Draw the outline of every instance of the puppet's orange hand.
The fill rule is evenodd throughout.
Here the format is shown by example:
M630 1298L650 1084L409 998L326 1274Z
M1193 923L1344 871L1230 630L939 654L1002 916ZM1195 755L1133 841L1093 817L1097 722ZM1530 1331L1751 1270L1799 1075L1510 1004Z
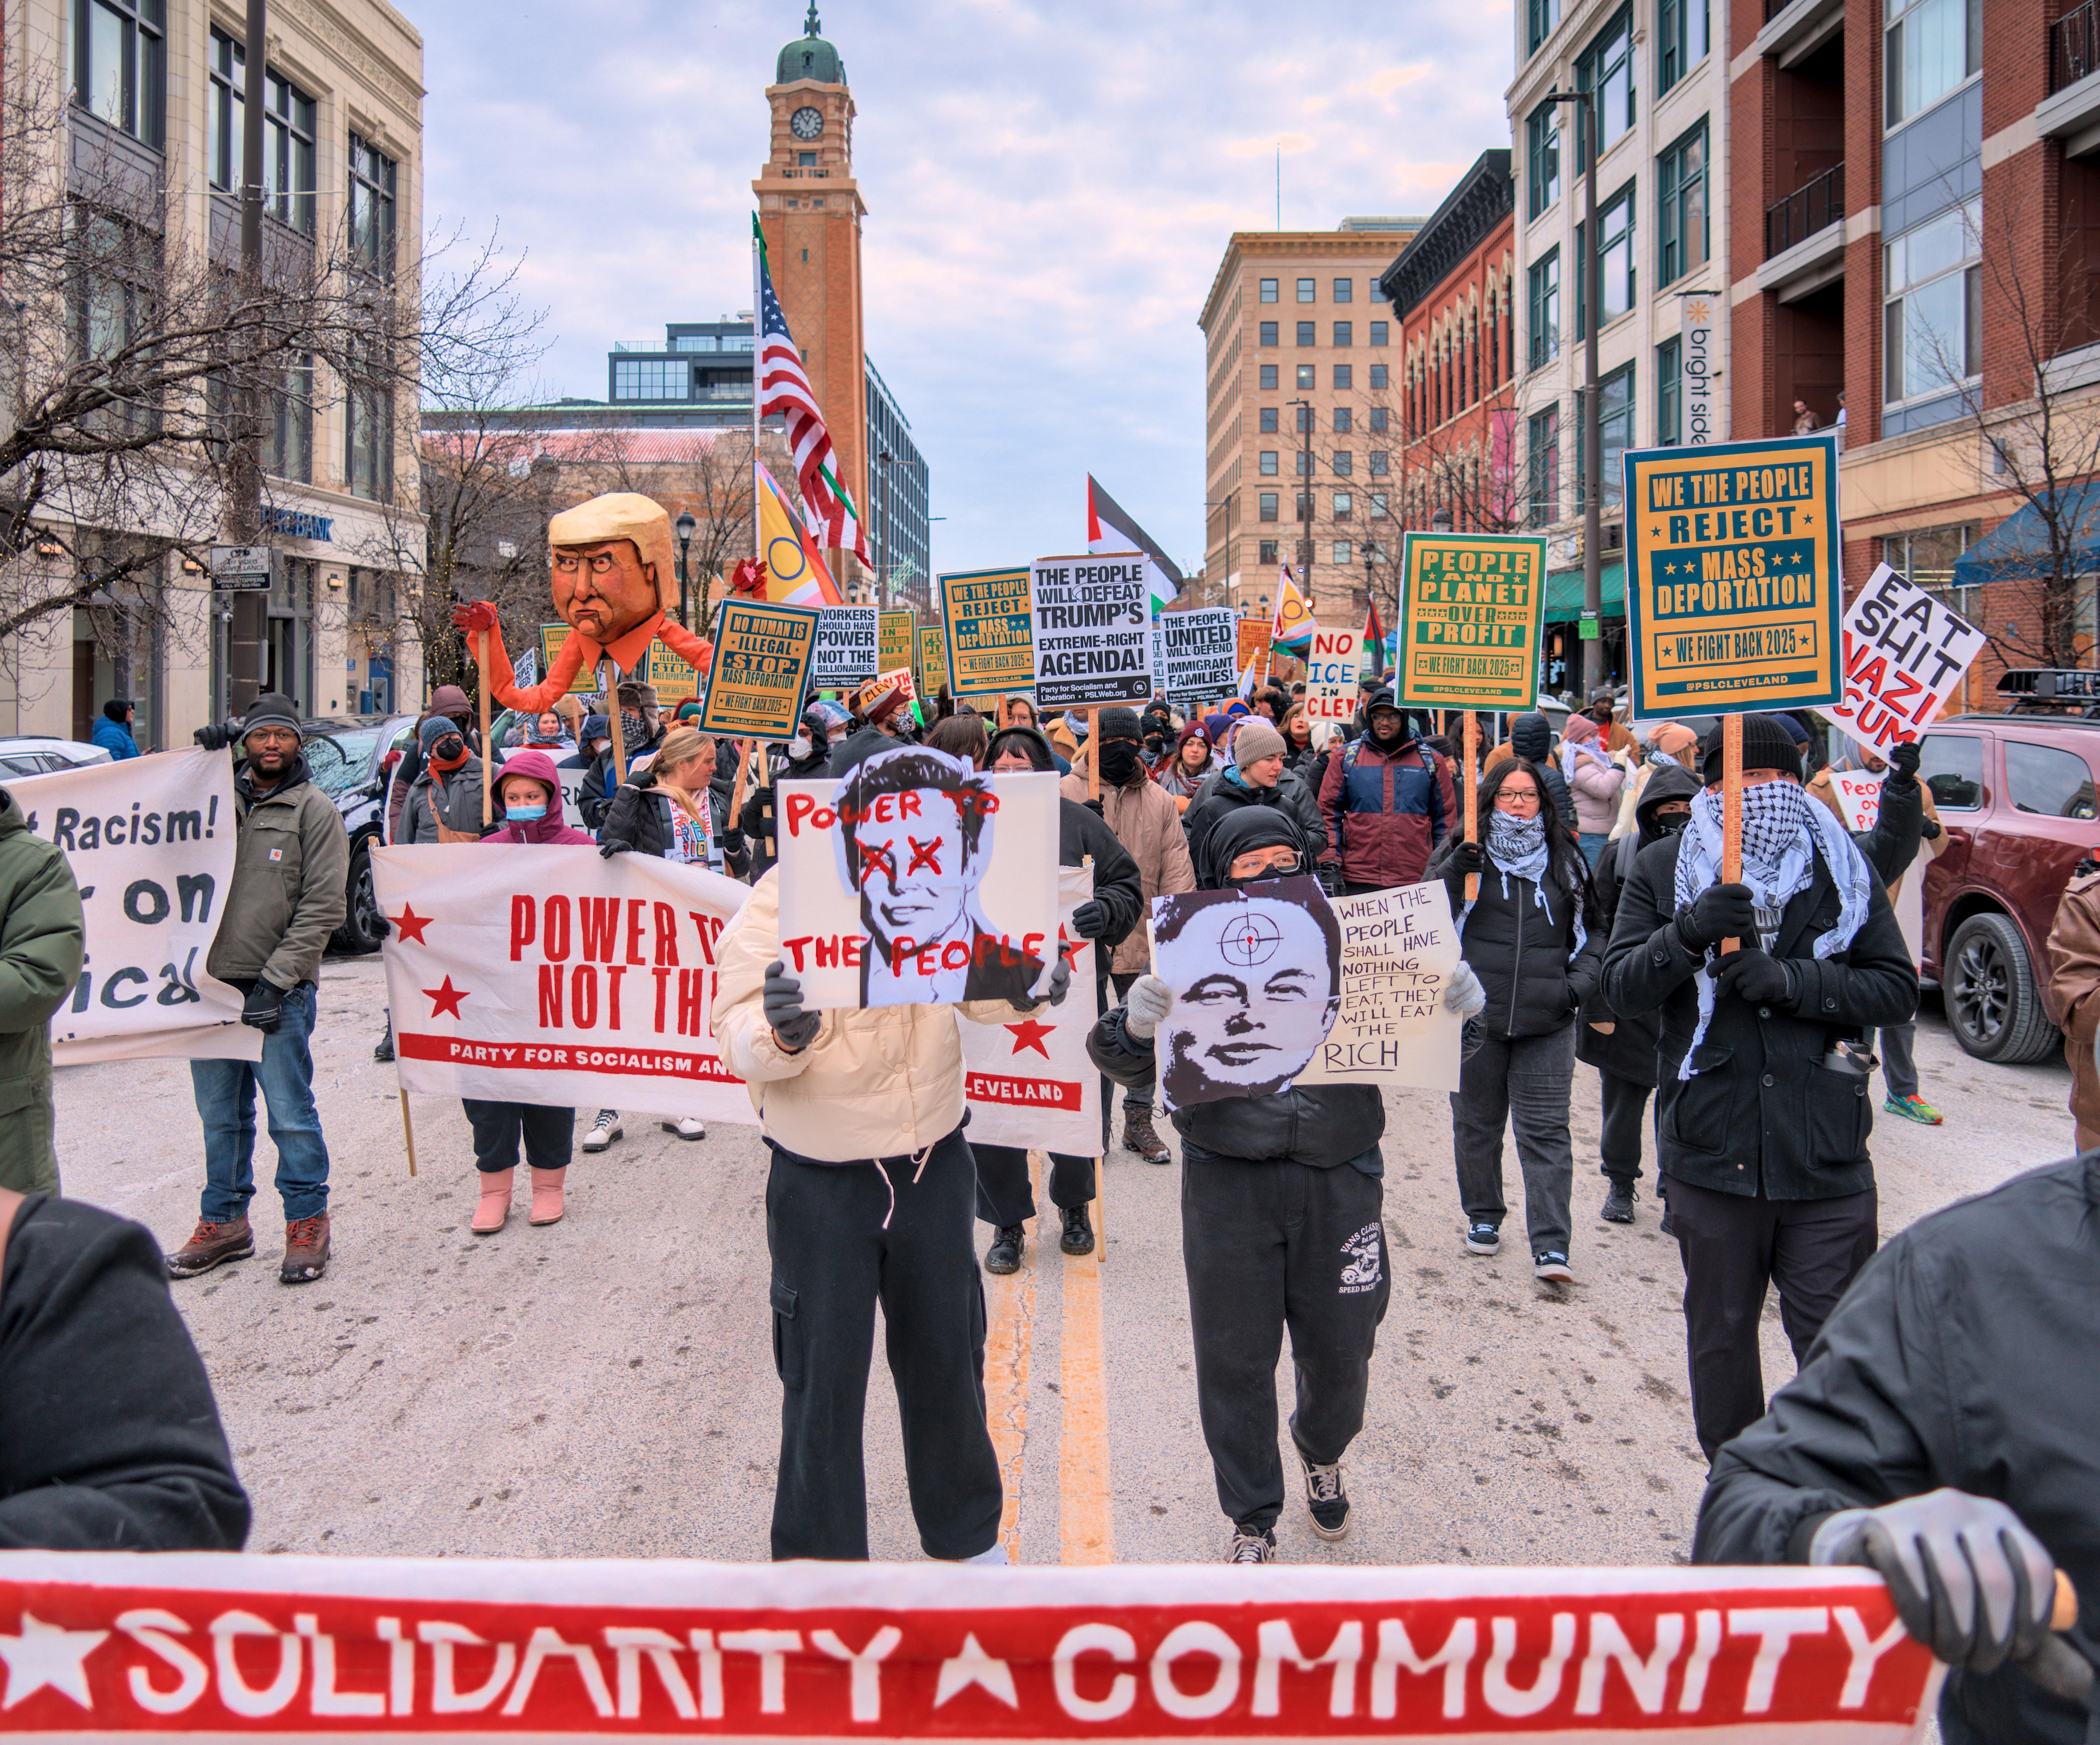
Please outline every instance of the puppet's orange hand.
M457 630L475 633L495 631L498 627L497 613L492 602L485 601L474 601L456 604L452 614L452 624Z

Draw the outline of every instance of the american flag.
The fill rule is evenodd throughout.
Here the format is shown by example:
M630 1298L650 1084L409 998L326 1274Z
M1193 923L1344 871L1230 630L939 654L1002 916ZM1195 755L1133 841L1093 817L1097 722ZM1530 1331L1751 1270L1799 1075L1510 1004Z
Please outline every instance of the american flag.
M753 214L758 335L757 355L758 416L779 415L786 420L805 512L818 532L818 544L825 549L851 549L863 564L870 562L862 526L849 495L835 473L833 446L770 275L763 236Z

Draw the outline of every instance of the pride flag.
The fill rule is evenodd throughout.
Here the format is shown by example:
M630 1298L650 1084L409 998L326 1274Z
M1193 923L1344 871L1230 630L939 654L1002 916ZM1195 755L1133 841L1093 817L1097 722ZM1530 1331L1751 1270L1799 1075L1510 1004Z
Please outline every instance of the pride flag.
M755 465L759 528L759 552L767 571L766 597L769 601L811 607L845 603L842 596L804 524L764 465Z

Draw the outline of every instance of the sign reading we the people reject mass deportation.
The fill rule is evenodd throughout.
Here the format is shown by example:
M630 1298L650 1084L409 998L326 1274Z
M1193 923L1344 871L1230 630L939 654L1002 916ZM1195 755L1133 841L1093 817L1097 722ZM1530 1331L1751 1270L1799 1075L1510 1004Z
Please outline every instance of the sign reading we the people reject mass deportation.
M1625 456L1630 665L1635 718L1832 706L1842 697L1839 527L1835 442L1827 435L1629 452Z
M1492 710L1529 709L1538 694L1540 630L1546 598L1545 540L1537 536L1410 533L1405 535L1402 602L1399 624L1398 701L1404 705Z
M1035 675L1029 569L1021 568L945 575L940 577L951 695L958 698L1031 691Z

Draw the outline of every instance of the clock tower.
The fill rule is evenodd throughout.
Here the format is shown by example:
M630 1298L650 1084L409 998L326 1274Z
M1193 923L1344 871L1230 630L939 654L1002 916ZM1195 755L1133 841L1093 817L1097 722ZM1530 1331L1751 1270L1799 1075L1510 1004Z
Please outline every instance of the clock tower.
M815 0L810 0L804 37L782 49L767 95L771 115L770 156L753 184L772 278L834 445L839 475L866 524L872 518L867 487L866 373L862 319L861 227L866 211L851 166L851 130L855 112L840 55L821 34Z

